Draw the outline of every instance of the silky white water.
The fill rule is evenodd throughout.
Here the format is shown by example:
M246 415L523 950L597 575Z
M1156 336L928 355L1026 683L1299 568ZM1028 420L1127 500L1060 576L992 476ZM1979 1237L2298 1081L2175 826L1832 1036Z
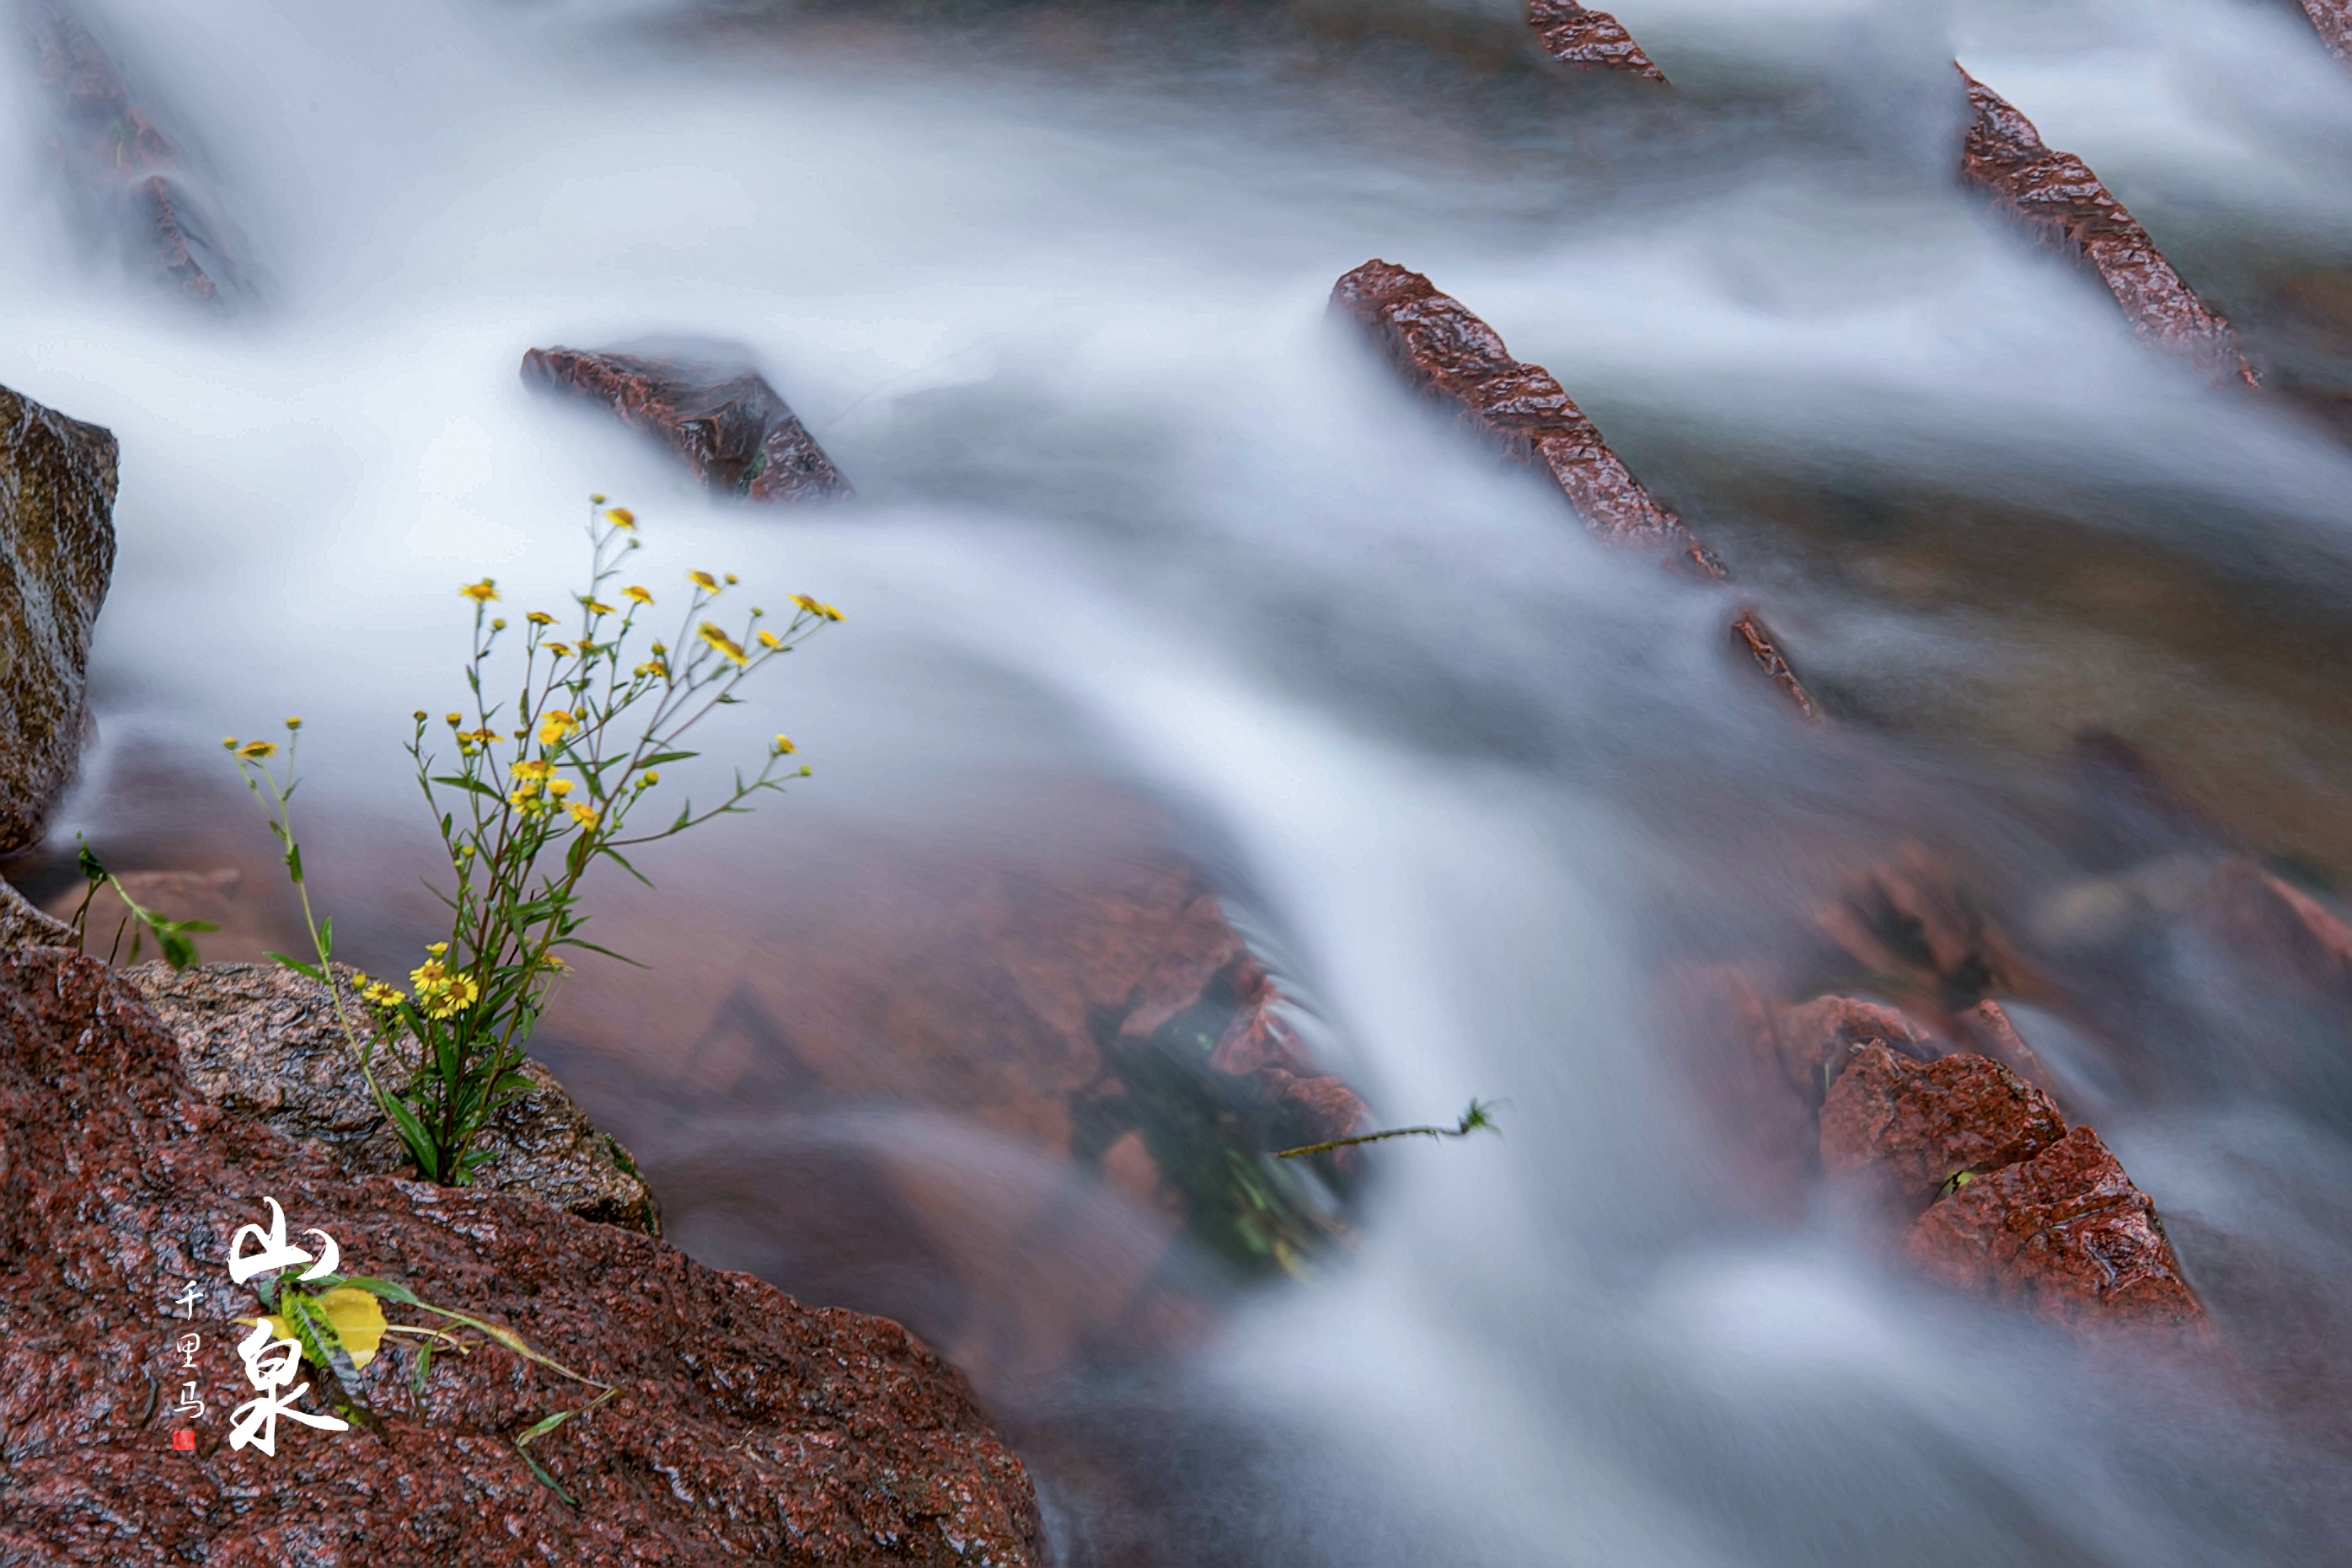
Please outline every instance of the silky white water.
M2352 256L2352 87L2288 8L2219 0L2029 6L1627 0L1617 10L1683 95L1507 93L1406 39L1320 56L1278 27L1222 44L1161 13L1108 14L1062 50L1020 10L955 20L857 11L699 31L685 7L414 5L368 15L248 0L195 7L118 0L92 16L244 232L259 298L218 319L155 295L74 237L45 180L45 103L29 70L9 77L5 382L121 439L121 559L95 653L101 747L58 831L104 830L120 758L218 768L217 739L302 714L314 811L352 846L310 850L319 891L394 965L416 910L369 885L406 843L405 715L452 706L466 580L494 573L510 607L560 600L590 490L637 509L647 582L730 568L758 594L815 591L851 613L724 737L790 730L817 771L788 799L660 858L630 917L721 945L740 912L795 898L796 847L841 825L991 832L991 806L1040 776L1095 775L1160 802L1272 953L1334 1063L1405 1120L1507 1095L1506 1136L1387 1157L1354 1255L1248 1301L1185 1363L1005 1396L1063 1562L1163 1563L2208 1563L2326 1561L2345 1498L2344 1437L2153 1361L2096 1354L1904 1282L1834 1228L1749 1229L1707 1197L1723 1170L1644 999L1656 967L1682 952L1772 945L1809 904L1806 842L1914 830L2029 888L2073 873L2039 824L2050 757L2072 726L2218 714L2201 766L2307 833L2341 829L2347 715L2323 697L2352 563L2352 453L2142 350L2095 288L1987 223L1947 175L1962 114L1954 54L2098 169L2181 262L2258 296L2263 256ZM1432 274L1564 384L1763 594L1793 649L1874 715L1938 715L1823 747L1719 655L1725 601L1589 543L1551 495L1419 412L1323 310L1332 278L1375 254ZM2196 979L2158 963L2106 984L2178 1006L2144 1048L2174 1086L2092 1092L2100 1131L2168 1214L2193 1273L2252 1255L2295 1260L2303 1301L2343 1295L2352 1089L2336 1068L2284 1085L2237 1070L2233 1026ZM593 413L527 394L515 365L529 346L620 344L654 333L747 343L861 493L843 509L759 515L709 504L663 457ZM2031 510L2051 539L2048 595L2011 608L1879 591L1745 508L1739 475ZM2243 616L2300 629L2266 664L2150 616L2143 632L2070 631L2066 562L2113 545L2175 563ZM2341 1308L2288 1324L2251 1285L2221 1327L2338 1355ZM1959 507L1934 547L1966 562L1978 537Z

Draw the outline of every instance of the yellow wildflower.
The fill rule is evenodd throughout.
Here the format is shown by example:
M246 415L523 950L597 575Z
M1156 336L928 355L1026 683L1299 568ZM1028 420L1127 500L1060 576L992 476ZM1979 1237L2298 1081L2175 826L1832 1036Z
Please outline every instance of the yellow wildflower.
M535 779L541 780L547 779L551 774L552 765L543 758L520 760L515 763L511 769L513 777L519 780Z
M547 612L534 611L528 613L526 619L530 624L542 626L551 624L554 618Z
M720 585L713 576L706 571L698 570L691 570L687 574L690 581L703 591L715 594L720 591Z
M462 715L453 712L445 716L446 723L454 729L462 723Z
M757 640L763 648L773 650L782 647L782 640L772 630L762 629L757 632Z
M550 780L546 786L547 791L552 796L560 798L569 793L574 786L572 780L558 778Z
M774 747L777 755L790 755L796 751L796 747L787 735L778 734L774 738Z
M568 655L572 651L565 642L551 640L545 645L550 651L559 656Z
M496 601L499 596L495 587L494 579L487 577L478 582L463 586L460 591L462 595L475 601L478 604Z
M821 603L818 608L818 613L830 622L839 622L845 619L844 612L829 603Z
M819 613L819 602L810 595L796 593L792 596L793 601L802 610L811 614Z
M512 805L528 808L540 792L540 786L535 783L527 782L515 787L507 797Z
M361 993L363 998L381 1008L388 1009L398 1005L403 998L403 994L390 985L378 981L369 985Z
M225 749L234 752L237 749L239 743L234 736L223 737L222 743Z
M637 604L653 605L654 600L650 592L642 587L634 585L624 589L624 597Z
M649 788L658 783L659 776L657 770L648 769L642 773L636 781L635 787L639 789Z
M441 942L427 945L426 952L436 958L446 955L448 944L445 942Z
M592 493L590 498L592 505L602 506L607 498L603 493Z
M635 529L635 521L633 512L624 507L614 507L607 510L604 515L606 520L615 527L625 529Z
M236 749L236 756L243 760L258 760L273 757L278 748L275 743L257 740L243 745Z
M286 728L289 731L299 730L303 721L298 716L289 716L284 721Z
M614 613L614 607L593 599L583 601L586 608L595 614L601 615Z
M544 747L552 747L561 743L579 725L576 717L569 710L552 709L543 715L538 733L540 744Z
M707 644L740 667L747 664L748 657L743 649L715 624L705 622L698 629L698 634Z
M469 975L451 975L436 957L411 972L418 1006L430 1019L446 1019L479 999L479 986Z
M725 574L723 580L726 584L730 586L738 584L739 580L736 574L730 572Z
M569 813L575 822L587 829L593 829L597 825L599 818L596 810L585 802L573 802L568 808Z

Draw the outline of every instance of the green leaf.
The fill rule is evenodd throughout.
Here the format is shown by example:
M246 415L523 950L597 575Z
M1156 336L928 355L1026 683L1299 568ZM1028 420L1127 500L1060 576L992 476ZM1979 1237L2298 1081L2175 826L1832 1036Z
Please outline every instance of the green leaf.
M631 876L650 889L654 884L615 849L608 843L598 847L597 853L609 858L620 864Z
M437 1144L406 1103L394 1094L381 1094L378 1103L394 1124L396 1130L425 1178L429 1181L439 1181L442 1166L441 1152Z
M688 750L670 750L655 754L643 758L638 766L642 768L656 768L675 762L695 758L699 756L698 752Z
M158 927L157 932L158 939L168 965L174 971L185 970L199 961L194 942L176 930Z
M331 916L319 922L317 934L319 948L322 958L330 956L331 953Z
M415 1357L412 1364L410 1381L414 1396L420 1403L424 1397L431 1363L433 1343L429 1338L419 1341Z
M266 952L265 956L290 969L323 983L327 980L324 972L317 966L301 961L278 952Z
M94 883L106 881L110 874L95 855L87 841L82 840L78 852L78 862L80 871L87 880Z
M299 844L289 843L285 859L292 883L299 885L303 881L303 874Z
M433 776L433 782L467 789L472 792L503 803L505 798L497 790L479 779L468 777L454 776Z

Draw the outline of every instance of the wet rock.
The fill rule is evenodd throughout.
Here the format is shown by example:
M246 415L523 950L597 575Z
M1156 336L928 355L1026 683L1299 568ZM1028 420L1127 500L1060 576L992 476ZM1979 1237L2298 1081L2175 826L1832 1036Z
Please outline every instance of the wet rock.
M1955 1011L1972 1006L1990 993L2031 994L2026 966L2006 936L1965 890L1952 869L1918 843L1907 843L1856 881L1838 900L1817 912L1816 924L1833 945L1879 983L1872 988L1895 988L1924 998L1934 1011Z
M605 403L624 423L667 445L710 492L764 504L793 503L845 497L850 487L796 415L756 371L744 364L714 364L685 357L651 357L559 348L527 351L520 371L527 384Z
M2211 883L2214 915L2231 946L2281 975L2326 994L2352 1000L2352 925L2312 895L2243 855L2225 856L2214 868Z
M2352 0L2301 0L2302 8L2330 53L2340 63L2352 64Z
M1859 1051L1874 1044L1916 1061L1929 1061L1944 1050L1925 1027L1896 1009L1850 997L1826 995L1800 1006L1780 1008L1772 1019L1770 1033L1775 1056L1786 1079L1811 1108L1820 1108L1831 1085Z
M1605 68L1623 72L1665 86L1667 78L1612 15L1567 0L1528 0L1528 21L1545 52L1566 65L1581 68Z
M0 882L0 949L36 946L70 946L74 940L71 927L32 904L11 884Z
M1962 1173L1982 1173L2030 1158L2065 1134L2066 1124L2048 1096L2000 1064L1973 1054L1956 1054L1922 1063L1898 1054L1882 1043L1857 1050L1828 1090L1820 1115L1821 1158L1825 1174L1861 1195L1874 1209L1907 1217L1927 1209L1948 1182Z
M2186 1280L2151 1201L2131 1181L2093 1129L2078 1126L2030 1158L1973 1177L1922 1213L1904 1236L1904 1251L1925 1273L1948 1285L2071 1327L2205 1326L2205 1313Z
M117 485L117 444L110 432L57 413L0 387L0 853L37 842L52 802L73 777L89 724L85 675L92 629L110 583L116 547L110 515Z
M396 1133L376 1106L356 1054L341 1031L327 987L275 964L207 964L178 972L152 962L124 972L181 1043L183 1069L192 1088L212 1105L264 1123L289 1138L315 1145L348 1174L411 1176L415 1169ZM476 1177L482 1189L533 1197L591 1220L660 1235L657 1206L625 1148L593 1126L542 1065L526 1058L522 1071L532 1087L496 1113L483 1143L498 1155ZM379 1083L391 1090L415 1070L416 1044L405 1036L387 1043L373 1062Z
M248 287L236 256L241 246L226 220L212 213L177 148L140 107L113 58L66 0L33 0L24 13L41 77L52 98L57 120L49 148L91 235L115 235L130 266L184 298L214 305Z
M1548 472L1591 535L1612 545L1654 549L1703 580L1720 581L1730 575L1721 559L1641 485L1549 371L1511 358L1499 334L1459 301L1435 289L1426 277L1376 258L1339 277L1331 295L1331 308L1356 324L1421 398L1454 412L1460 423L1516 460ZM1734 623L1734 641L1808 718L1819 712L1753 610Z
M203 1103L183 1076L179 1047L132 989L93 961L46 949L0 956L0 1386L8 1390L6 1507L0 1511L0 1561L135 1565L233 1560L322 1563L608 1562L1035 1564L1045 1551L1024 1469L982 1421L958 1379L898 1324L838 1310L810 1310L759 1281L705 1269L660 1241L511 1196L350 1175L272 1130ZM512 1440L535 1421L582 1404L580 1387L489 1347L435 1357L421 1396L411 1394L412 1351L391 1345L350 1383L381 1427L336 1434L279 1423L275 1457L227 1446L228 1408L251 1396L234 1349L254 1300L222 1267L236 1226L268 1220L264 1197L338 1239L344 1269L398 1280L430 1301L512 1327L552 1357L621 1391L611 1403L539 1438L531 1451L579 1507L532 1479ZM183 1372L171 1343L186 1332L202 1336L194 1368ZM205 1408L190 1417L170 1408L189 1380ZM191 1280L202 1292L184 1318L175 1298ZM193 1432L193 1451L173 1452L173 1427Z
M1824 717L1780 647L1777 639L1763 622L1759 612L1751 607L1742 611L1730 625L1730 636L1735 652L1745 656L1747 663L1762 673L1805 720L1819 723Z
M2023 1040L2007 1013L1997 1001L1988 998L1961 1013L1958 1020L1969 1042L1974 1046L1978 1053L2000 1062L2044 1092L2055 1095L2055 1081L2037 1052Z
M2256 387L2260 380L2239 349L2228 320L2202 302L2158 250L2150 237L2078 156L2048 149L2029 120L1991 89L1961 71L1973 115L1960 158L1963 179L1990 194L1996 209L2046 246L2085 268L2109 291L2139 340L2195 365L2216 382Z

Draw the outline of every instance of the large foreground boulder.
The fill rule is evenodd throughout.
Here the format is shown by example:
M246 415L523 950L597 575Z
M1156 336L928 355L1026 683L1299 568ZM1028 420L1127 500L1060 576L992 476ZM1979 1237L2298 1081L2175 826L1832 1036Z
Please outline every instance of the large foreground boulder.
M74 775L88 723L86 674L92 628L108 589L116 551L111 515L117 485L117 443L110 431L64 416L6 388L0 388L0 853L37 842L51 803Z
M1042 1555L1034 1502L1024 1468L981 1419L955 1375L896 1324L837 1310L808 1310L762 1282L703 1268L657 1240L515 1197L342 1174L320 1154L193 1095L174 1040L133 990L97 963L52 948L0 954L0 1408L6 1412L5 1468L0 1468L0 1562L33 1564L578 1563L1035 1563ZM612 1402L540 1437L530 1452L578 1506L533 1476L513 1441L548 1416L582 1405L582 1388L488 1343L436 1358L415 1393L414 1352L392 1342L350 1384L377 1421L340 1433L279 1421L274 1456L229 1445L230 1409L254 1396L236 1351L256 1301L225 1270L237 1226L268 1221L266 1197L340 1244L342 1271L394 1278L428 1301L517 1330L550 1356L618 1390ZM176 1343L199 1338L187 1369Z

